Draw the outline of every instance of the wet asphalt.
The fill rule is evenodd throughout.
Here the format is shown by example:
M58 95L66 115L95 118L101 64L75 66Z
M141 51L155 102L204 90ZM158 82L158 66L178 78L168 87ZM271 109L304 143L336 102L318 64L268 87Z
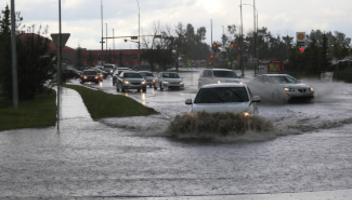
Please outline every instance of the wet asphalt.
M97 121L92 120L79 94L73 90L62 88L60 131L53 127L38 129L25 129L0 132L0 199L166 199L254 199L349 199L352 195L351 158L352 151L350 147L352 140L350 133L351 123L347 123L351 116L343 111L350 110L351 101L347 98L337 102L332 98L318 98L314 104L276 106L263 104L260 108L260 112L271 118L280 129L277 135L253 141L216 142L174 139L164 132L168 124L176 115L187 112L188 108L184 104L184 99L194 97L196 90L196 75L189 79L189 73L184 77L190 85L182 91L160 91L149 88L146 94L131 91L119 95L125 95L135 99L147 106L153 107L162 114L146 117L120 118L110 118ZM103 91L117 94L115 88L106 80L106 87L98 85ZM346 86L345 96L352 94L350 87ZM170 93L176 95L170 98Z

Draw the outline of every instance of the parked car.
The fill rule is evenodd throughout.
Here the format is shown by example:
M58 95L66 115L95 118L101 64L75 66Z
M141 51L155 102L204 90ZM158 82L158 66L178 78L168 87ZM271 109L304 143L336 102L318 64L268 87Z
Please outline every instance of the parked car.
M128 68L118 68L113 72L112 76L113 80L111 81L113 81L113 85L116 85L118 78L119 75L124 71L130 71L130 69Z
M204 85L212 84L227 83L242 83L240 79L236 74L234 71L226 69L205 69L201 71L201 72L198 79L198 89Z
M257 94L261 96L265 99L270 100L276 102L287 103L290 99L295 98L302 98L310 100L314 98L315 94L313 88L306 84L302 83L293 77L287 74L263 74L256 77L248 83L248 85L254 94Z
M155 89L160 88L160 90L171 88L184 88L184 83L182 79L177 73L173 72L160 72L157 77L156 80L156 84Z
M127 89L135 89L140 90L144 92L146 92L146 81L142 75L138 72L130 71L122 71L120 75L117 78L117 91L123 92L124 91Z
M103 67L104 71L108 74L106 75L112 75L116 68L115 64L104 64L104 69Z
M251 93L249 88L245 84L229 83L227 84L213 84L202 86L198 91L193 102L192 103L192 99L187 99L184 103L188 105L192 105L190 112L195 114L204 111L210 113L222 112L221 113L231 112L235 114L241 113L245 115L257 114L258 112L257 104L256 103L261 101L261 98L258 96L253 96Z
M147 84L148 86L149 84L149 88L150 87L154 86L152 87L156 88L156 83L155 85L156 78L152 72L146 71L139 71L145 79Z
M83 84L86 82L93 82L97 84L99 84L99 76L97 72L93 70L84 70L81 75L80 78L80 83Z

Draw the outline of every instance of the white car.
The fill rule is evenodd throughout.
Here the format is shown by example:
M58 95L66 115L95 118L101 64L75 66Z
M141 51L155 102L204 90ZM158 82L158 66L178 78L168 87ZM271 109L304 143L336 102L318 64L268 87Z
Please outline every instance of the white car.
M219 113L231 112L235 114L240 114L249 115L258 113L258 109L256 103L261 101L261 98L258 96L253 96L246 84L238 84L232 83L234 84L213 84L202 86L198 91L193 102L192 103L192 99L187 99L184 103L188 105L192 105L190 112L195 114L203 111L208 113L212 113L221 112Z
M160 72L157 77L155 82L155 89L160 88L160 90L171 88L184 88L184 83L182 79L177 73L173 72Z
M265 74L255 77L254 79L247 83L250 88L254 94L257 94L266 99L276 102L284 103L288 102L291 98L302 98L310 100L315 97L314 89L310 86L306 84L302 83L293 77L287 74Z
M242 83L240 79L236 74L234 71L226 69L205 69L201 71L201 72L198 79L198 89L204 85L212 84L227 83Z

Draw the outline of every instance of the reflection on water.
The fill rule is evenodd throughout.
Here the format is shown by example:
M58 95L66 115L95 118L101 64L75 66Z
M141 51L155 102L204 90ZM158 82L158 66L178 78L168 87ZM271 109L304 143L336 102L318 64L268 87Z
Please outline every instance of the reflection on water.
M146 97L145 93L142 93L142 104L145 105L146 105Z
M99 87L101 87L102 89L103 85L103 81L100 81L99 83Z

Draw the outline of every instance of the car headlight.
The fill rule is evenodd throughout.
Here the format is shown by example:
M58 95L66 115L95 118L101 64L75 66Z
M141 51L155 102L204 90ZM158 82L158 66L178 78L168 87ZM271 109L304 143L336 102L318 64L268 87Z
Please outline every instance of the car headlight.
M142 84L146 84L146 81L145 80L140 83Z
M100 77L96 76L95 75L95 79L98 79Z
M313 91L315 90L311 87L310 86L309 91Z
M243 84L242 80L241 82L240 80L239 84Z
M185 83L181 82L178 84L182 84L181 85Z
M83 79L87 79L87 76L83 76Z
M286 87L285 87L284 90L290 92L296 91L292 88Z
M217 81L218 84L222 83L220 82L222 81Z
M126 80L122 81L126 84L129 84L129 81Z
M152 82L155 83L155 79L153 79Z
M165 84L168 84L170 82L166 81L161 81Z
M243 112L242 114L245 116L249 116L252 115L248 112Z

